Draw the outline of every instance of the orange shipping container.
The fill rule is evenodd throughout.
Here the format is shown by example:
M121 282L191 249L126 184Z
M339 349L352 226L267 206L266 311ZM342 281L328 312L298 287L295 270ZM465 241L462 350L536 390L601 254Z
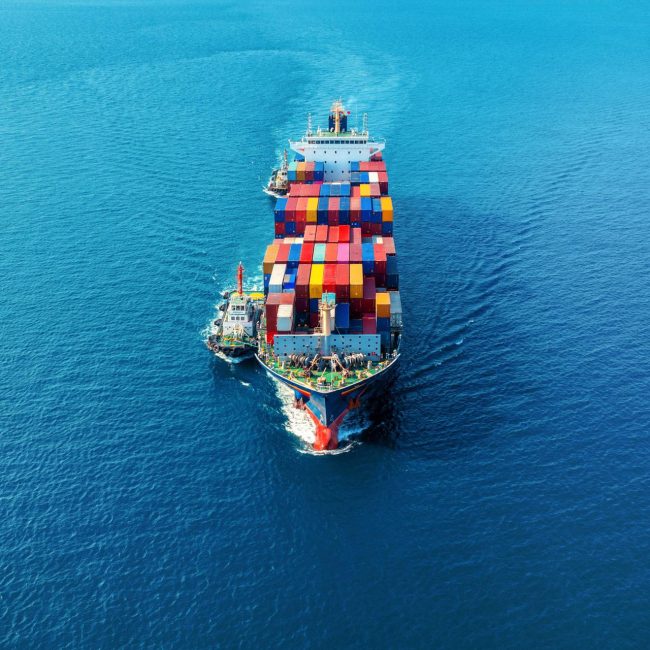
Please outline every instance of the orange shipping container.
M363 298L363 268L362 264L350 264L350 297L359 299Z
M272 244L267 247L263 262L263 274L271 274L277 255L279 248L279 244Z
M306 219L307 223L317 223L317 214L318 198L312 198L307 199L306 215Z
M376 294L376 314L377 318L390 318L390 294L387 292L379 292L379 290Z
M393 222L393 210L392 197L386 196L381 198L382 216L382 220L388 222Z

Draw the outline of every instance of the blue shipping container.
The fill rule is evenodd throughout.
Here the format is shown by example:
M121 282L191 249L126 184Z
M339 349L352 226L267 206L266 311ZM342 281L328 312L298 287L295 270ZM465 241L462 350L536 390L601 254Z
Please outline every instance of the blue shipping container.
M389 332L390 330L390 318L378 318L376 319L377 325L377 331L380 332Z
M350 322L350 332L358 333L362 332L362 320L360 319L351 319Z
M368 197L361 197L361 207L362 221L365 214L366 220L369 221L372 213L372 199Z
M288 235L292 235L296 233L296 223L291 221L285 223L285 234Z
M301 247L302 247L300 243L291 244L289 252L288 261L290 263L296 263L296 264L300 261Z
M350 327L350 307L349 303L340 303L336 305L335 312L335 323L336 327L341 329L346 329Z
M309 309L311 313L316 313L318 312L318 308L319 300L318 298L314 298L309 300Z
M320 192L320 196L323 197L328 197L330 196L331 186L329 183L324 183L321 185Z

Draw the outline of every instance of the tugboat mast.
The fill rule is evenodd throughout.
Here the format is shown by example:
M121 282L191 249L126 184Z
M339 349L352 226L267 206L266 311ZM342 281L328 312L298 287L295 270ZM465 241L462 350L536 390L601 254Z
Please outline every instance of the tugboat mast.
M244 268L241 261L239 262L237 273L237 290L240 297L243 293L243 278Z

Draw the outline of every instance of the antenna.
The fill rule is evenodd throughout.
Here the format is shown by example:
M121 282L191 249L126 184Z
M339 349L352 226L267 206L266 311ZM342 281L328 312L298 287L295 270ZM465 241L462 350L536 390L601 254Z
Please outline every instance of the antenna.
M307 135L311 135L312 133L312 125L311 114L309 111L307 121Z

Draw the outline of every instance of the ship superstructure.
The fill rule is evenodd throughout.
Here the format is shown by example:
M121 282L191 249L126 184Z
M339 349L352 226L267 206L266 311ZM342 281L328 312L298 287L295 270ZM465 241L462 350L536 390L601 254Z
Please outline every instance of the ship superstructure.
M388 192L388 178L382 155L385 143L369 136L365 114L362 131L348 130L348 113L338 100L331 107L327 130L311 128L311 119L304 137L289 143L298 158L289 165L289 190L287 198L279 198L274 209L275 241L267 247L263 265L266 300L259 332L258 360L275 379L287 385L294 391L296 407L306 409L316 425L315 449L334 449L338 444L338 428L348 411L359 406L361 397L386 378L398 360L402 325L402 313L396 252L393 236L393 204Z

